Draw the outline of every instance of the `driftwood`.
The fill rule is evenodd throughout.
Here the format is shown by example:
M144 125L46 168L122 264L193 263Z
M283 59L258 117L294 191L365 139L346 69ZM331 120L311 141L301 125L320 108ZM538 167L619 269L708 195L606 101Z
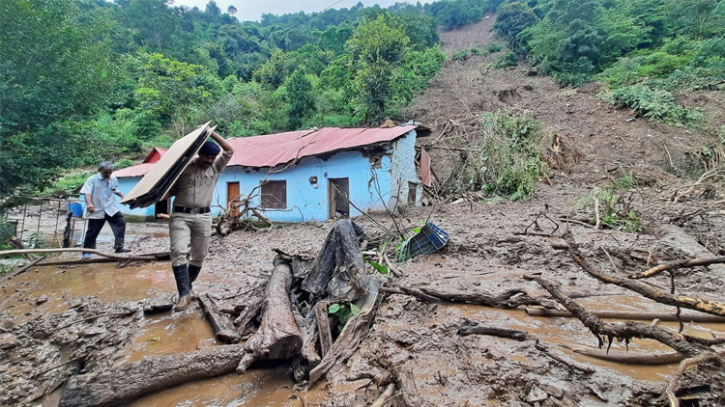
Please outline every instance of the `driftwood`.
M369 406L371 407L384 407L387 402L392 398L395 392L396 387L394 383L390 383L387 387L383 393L376 399L374 403Z
M48 261L37 264L37 266L70 266L74 265L97 264L102 263L125 262L137 261L141 262L162 261L166 261L170 260L170 252L161 252L159 253L147 253L143 254L143 258L134 258L121 260L114 258L94 258L83 260ZM155 257L152 260L150 256Z
M725 363L720 355L710 352L706 352L700 355L683 360L678 367L676 374L670 381L667 386L665 392L668 398L671 407L680 407L681 405L680 401L676 393L678 381L678 379L684 375L686 369L692 366L697 366L700 364L709 363L713 363L718 366L722 367ZM693 405L699 405L695 399L696 404Z
M672 314L661 312L642 312L620 311L589 311L594 315L600 318L608 319L631 320L655 320L677 322L684 321L700 323L725 323L725 317L721 317L707 314L687 313L681 313L678 318L677 314ZM568 311L552 310L535 307L527 307L525 310L528 315L542 317L576 317Z
M568 367L573 370L580 371L586 374L592 374L596 372L594 368L555 354L550 351L547 345L542 342L537 336L519 330L491 327L487 327L474 324L475 325L467 325L459 329L458 335L462 336L477 335L485 335L501 337L512 339L519 341L534 341L536 349L540 351L546 356Z
M287 263L276 265L267 285L262 314L262 321L259 329L247 340L244 355L237 368L238 373L243 373L252 363L263 358L274 359L289 359L298 353L302 346L302 337L293 315L289 296L292 279L291 268Z
M725 316L725 304L710 301L681 295L674 295L657 290L647 285L634 281L604 274L598 271L587 262L574 242L570 234L567 239L569 244L569 253L577 264L589 274L595 278L606 283L613 284L636 292L648 298L660 303L678 307L691 309L707 313L721 316Z
M305 360L308 366L313 367L320 363L321 358L316 350L317 338L318 338L316 317L313 316L309 318L304 318L298 310L298 306L293 306L292 310L296 323L302 334L302 346L300 354L301 358ZM298 375L300 376L306 376L306 370L304 375Z
M559 284L551 282L538 276L525 276L524 279L535 281L544 288L562 305L575 316L598 338L600 348L605 342L605 337L609 342L610 347L615 337L628 343L631 338L647 338L656 340L687 356L694 356L708 350L710 345L720 342L716 340L706 340L675 333L665 328L632 322L627 322L623 324L606 323L562 293Z
M224 343L239 343L241 335L236 331L234 329L231 322L227 316L221 314L214 300L207 294L202 294L198 299L204 311L205 315L211 324L216 337L220 341Z
M683 268L687 268L701 266L705 266L713 264L718 264L725 263L725 257L718 257L714 258L701 258L685 260L662 264L654 267L644 272L629 276L633 279L639 279L653 277L663 272Z
M415 288L400 286L396 288L383 287L381 291L394 294L401 294L410 295L427 302L442 302L463 303L472 304L505 309L515 309L523 305L540 305L540 301L529 296L525 291L517 289L512 289L497 295L475 292L459 292L445 291L437 288L427 287Z
M320 302L313 307L319 334L321 355L323 358L327 355L332 345L333 341L328 315L328 305L324 302Z
M622 352L612 351L607 351L599 349L585 348L576 348L563 344L558 345L573 352L579 354L601 360L616 363L634 365L663 365L677 363L685 359L685 356L677 352L655 353Z
M105 253L94 249L78 248L62 248L60 249L24 249L0 251L0 258L1 256L25 254L60 253L70 252L73 253L89 253L112 259L118 260L141 261L156 261L157 257L151 257L154 255L130 256L120 256L118 255Z
M10 279L11 278L15 277L24 273L32 267L38 265L41 261L45 259L45 257L41 257L37 259L23 266L22 266L17 270L7 275L6 278Z
M315 385L326 373L335 366L344 362L353 354L367 334L373 322L383 295L379 295L379 283L376 279L370 278L367 292L364 298L360 300L360 314L348 320L339 336L328 352L323 358L319 365L310 372L308 384L308 389Z
M127 403L139 397L191 381L233 373L242 356L243 345L228 345L215 347L193 352L163 356L146 357L140 362L125 364L100 373L72 376L61 396L59 407L100 407L115 406Z

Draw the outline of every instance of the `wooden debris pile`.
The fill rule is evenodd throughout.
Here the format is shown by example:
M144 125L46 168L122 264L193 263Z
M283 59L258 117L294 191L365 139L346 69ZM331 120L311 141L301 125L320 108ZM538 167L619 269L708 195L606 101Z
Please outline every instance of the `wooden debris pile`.
M122 404L147 394L190 381L227 374L235 371L243 373L256 362L267 359L290 359L296 382L312 386L332 368L348 359L357 348L369 329L382 297L379 293L381 283L375 271L366 269L360 246L368 239L363 229L350 220L342 220L331 230L315 261L278 252L273 271L265 287L258 287L233 298L219 299L207 294L200 296L199 301L219 340L229 344L199 351L182 354L147 358L140 362L126 364L107 370L93 372L72 377L62 395L60 406L108 406ZM328 308L333 304L349 310L349 319L344 323L339 316L329 315ZM333 327L342 326L341 332Z

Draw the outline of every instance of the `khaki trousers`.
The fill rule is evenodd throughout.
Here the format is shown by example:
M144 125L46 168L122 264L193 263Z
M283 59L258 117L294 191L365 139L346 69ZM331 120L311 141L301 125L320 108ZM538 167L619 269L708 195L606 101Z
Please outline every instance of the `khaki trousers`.
M201 267L204 259L209 253L208 249L212 231L212 219L210 214L197 214L171 213L169 227L172 266L179 266L189 264Z

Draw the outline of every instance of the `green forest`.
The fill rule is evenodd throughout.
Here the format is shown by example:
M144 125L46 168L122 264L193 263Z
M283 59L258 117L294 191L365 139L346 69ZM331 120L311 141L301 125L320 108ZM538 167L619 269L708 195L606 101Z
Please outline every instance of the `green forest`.
M550 75L563 86L576 86L592 80L605 82L610 91L606 96L612 104L629 107L640 115L694 129L702 119L701 113L676 105L672 92L684 89L723 89L725 85L725 0L445 0L423 5L400 3L388 8L357 6L308 14L263 15L259 22L237 21L234 7L223 10L210 0L204 9L179 7L162 0L8 0L0 4L0 197L45 191L62 173L110 158L125 167L154 146L167 146L202 122L211 120L225 137L250 136L310 127L375 125L388 118L405 120L404 110L438 73L447 59L440 46L438 30L450 30L479 21L488 12L498 12L494 30L507 46L501 67L527 61L542 75Z

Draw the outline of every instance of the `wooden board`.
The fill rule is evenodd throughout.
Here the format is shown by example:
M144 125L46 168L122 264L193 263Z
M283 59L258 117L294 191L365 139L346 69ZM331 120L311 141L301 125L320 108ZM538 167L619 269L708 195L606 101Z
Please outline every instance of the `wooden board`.
M176 141L161 158L134 187L121 202L129 205L131 209L142 207L147 207L167 198L169 191L181 174L186 168L209 136L213 133L214 129L209 127L210 122L207 122L189 134Z

